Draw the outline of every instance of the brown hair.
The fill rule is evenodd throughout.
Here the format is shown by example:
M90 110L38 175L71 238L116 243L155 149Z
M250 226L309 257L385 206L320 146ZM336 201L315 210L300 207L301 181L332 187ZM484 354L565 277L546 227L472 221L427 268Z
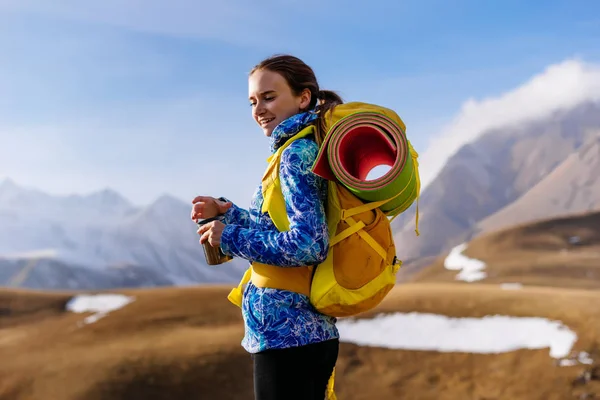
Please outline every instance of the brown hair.
M284 77L294 94L299 95L305 89L309 89L311 94L311 100L307 109L311 109L315 108L319 116L316 122L317 131L315 137L317 144L320 146L326 134L324 116L326 112L336 105L344 103L342 99L336 92L328 90L320 90L318 82L313 69L297 57L289 55L274 55L262 61L251 69L250 75L259 70L267 70L278 73Z

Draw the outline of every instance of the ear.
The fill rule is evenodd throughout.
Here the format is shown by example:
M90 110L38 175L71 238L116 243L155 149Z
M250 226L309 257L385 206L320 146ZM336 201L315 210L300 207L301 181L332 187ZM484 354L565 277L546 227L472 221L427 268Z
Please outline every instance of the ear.
M310 90L306 87L300 94L299 99L300 97L300 102L299 107L301 110L305 110L310 104L312 96Z

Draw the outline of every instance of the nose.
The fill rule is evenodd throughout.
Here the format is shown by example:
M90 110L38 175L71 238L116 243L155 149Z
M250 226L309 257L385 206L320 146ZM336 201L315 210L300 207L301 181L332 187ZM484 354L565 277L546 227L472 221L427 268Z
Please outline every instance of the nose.
M258 101L255 105L253 111L254 116L257 117L262 116L260 115L264 114L265 110L264 106L263 106L261 101Z

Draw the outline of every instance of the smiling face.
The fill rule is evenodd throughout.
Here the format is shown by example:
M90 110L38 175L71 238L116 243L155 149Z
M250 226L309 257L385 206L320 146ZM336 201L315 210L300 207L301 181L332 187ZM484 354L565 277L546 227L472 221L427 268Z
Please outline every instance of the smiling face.
M300 112L309 106L311 98L310 89L305 89L299 95L295 94L285 79L281 74L265 69L260 69L253 72L249 78L249 99L253 112L253 117L262 129L266 136L270 136L277 125L286 119Z

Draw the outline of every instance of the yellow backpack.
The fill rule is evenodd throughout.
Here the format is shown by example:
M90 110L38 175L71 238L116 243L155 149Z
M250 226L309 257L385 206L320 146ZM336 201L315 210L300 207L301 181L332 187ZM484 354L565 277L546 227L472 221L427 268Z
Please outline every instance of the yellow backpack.
M377 306L395 285L396 275L401 263L397 258L390 220L380 207L399 196L410 187L412 191L400 208L401 212L407 209L419 195L420 187L417 154L409 143L412 166L411 185L408 184L391 198L380 201L364 202L339 182L329 180L326 212L329 230L329 250L326 260L317 266L285 268L253 262L238 286L232 290L228 297L232 303L241 306L243 286L251 280L256 287L266 287L289 290L307 295L317 311L335 317L348 317L370 310ZM279 179L279 165L282 152L294 141L314 134L316 128L308 126L290 139L267 160L269 164L263 176L262 183L263 203L262 212L268 212L279 232L289 230L289 222ZM364 108L363 103L351 103L347 105L339 105L329 114L328 127L332 126L340 119L356 111L357 104ZM394 112L377 106L367 105L369 110L380 110L390 116L404 129L404 124ZM395 217L399 213L396 206Z

